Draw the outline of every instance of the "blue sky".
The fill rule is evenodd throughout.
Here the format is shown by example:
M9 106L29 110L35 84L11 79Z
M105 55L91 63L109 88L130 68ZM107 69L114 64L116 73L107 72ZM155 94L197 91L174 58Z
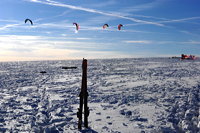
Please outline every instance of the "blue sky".
M200 7L199 9L200 1L198 0L1 0L0 3L0 46L1 50L0 55L0 61L40 60L60 60L64 59L101 58L146 57L163 57L178 56L183 53L200 56ZM24 23L25 18L30 18L34 23L32 27L29 23ZM73 22L80 24L80 31L76 31ZM118 24L124 24L120 32L117 28ZM101 28L106 23L110 26L105 29Z

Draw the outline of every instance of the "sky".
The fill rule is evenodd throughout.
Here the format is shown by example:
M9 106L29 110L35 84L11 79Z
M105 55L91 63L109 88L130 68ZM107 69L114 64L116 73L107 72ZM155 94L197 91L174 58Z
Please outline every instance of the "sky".
M200 56L200 0L0 0L0 61L20 61L43 60L56 60L79 59L85 58L89 59L106 58L133 58L156 57L164 57L179 56L182 54L190 54ZM33 20L33 25L24 22L27 18ZM78 23L80 28L77 32L74 24L73 25L74 22ZM108 24L110 26L105 29L101 28L104 24ZM120 23L124 26L119 31L117 27Z

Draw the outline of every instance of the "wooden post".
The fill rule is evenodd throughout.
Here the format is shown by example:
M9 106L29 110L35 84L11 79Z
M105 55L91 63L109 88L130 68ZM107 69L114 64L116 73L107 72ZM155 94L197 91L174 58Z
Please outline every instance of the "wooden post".
M77 116L79 120L78 121L78 129L81 130L82 128L82 117L83 103L83 95L81 91L79 95L80 99L80 107L78 109Z
M84 125L87 129L88 127L88 123L89 109L87 103L88 99L87 101L88 97L87 86L87 60L85 59L83 59L82 68L82 80L81 91L79 95L80 99L80 107L78 109L77 116L79 120L78 121L78 129L81 130L82 128L82 119L83 105L83 101L84 103Z
M83 92L84 104L84 125L87 129L88 127L88 120L89 112L88 103L87 104L88 100L87 83L87 60L85 59L83 59L83 67L82 65L83 71L82 83L83 87L82 85Z

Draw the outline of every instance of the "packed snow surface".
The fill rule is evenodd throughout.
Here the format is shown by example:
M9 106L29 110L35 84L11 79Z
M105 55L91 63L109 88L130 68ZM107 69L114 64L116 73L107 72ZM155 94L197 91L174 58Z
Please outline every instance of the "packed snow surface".
M90 112L89 118L89 129L84 129L78 132L77 117L77 108L79 108L79 97L82 75L82 60L64 61L46 61L24 62L6 62L0 63L0 132L4 132L8 133L12 132L35 133L43 132L50 133L77 133L81 132L96 133L154 133L174 133L179 132L196 133L200 132L200 90L200 60L185 60L162 58L142 58L138 59L117 59L95 60L88 60L88 104ZM78 69L61 69L62 66L76 66ZM39 73L44 70L47 73Z

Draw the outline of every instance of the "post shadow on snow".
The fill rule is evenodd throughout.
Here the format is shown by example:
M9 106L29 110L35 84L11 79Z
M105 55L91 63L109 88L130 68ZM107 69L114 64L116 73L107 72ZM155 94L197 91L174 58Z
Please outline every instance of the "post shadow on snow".
M161 127L161 132L164 133L176 133L176 131L175 130L168 127ZM183 132L179 132L177 133L181 133Z
M81 130L79 131L82 133L97 133L99 132L92 130L94 129L88 128L87 129Z

